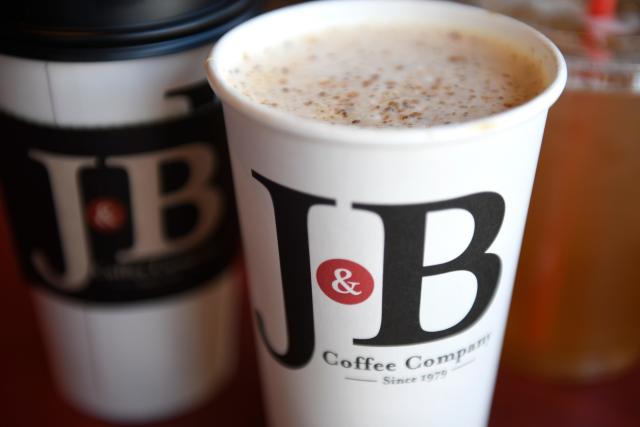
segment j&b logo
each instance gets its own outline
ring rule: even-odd
[[[98,233],[105,234],[115,233],[125,226],[128,215],[126,205],[130,204],[133,238],[130,246],[116,251],[114,255],[117,262],[128,263],[165,256],[192,248],[198,244],[218,226],[221,219],[222,196],[219,189],[211,183],[217,163],[212,147],[204,143],[191,143],[168,149],[130,155],[110,156],[103,159],[103,168],[122,171],[126,174],[130,201],[126,204],[112,197],[99,197],[90,201],[85,210],[80,177],[82,172],[100,167],[98,160],[95,156],[69,156],[38,150],[30,150],[29,157],[46,169],[56,213],[61,246],[66,268],[64,272],[56,271],[45,252],[37,248],[30,255],[36,271],[49,282],[61,289],[70,290],[80,290],[87,286],[92,274],[92,251],[86,223]],[[166,211],[181,205],[191,205],[198,213],[196,222],[188,231],[176,237],[169,236],[166,230]],[[188,177],[181,186],[169,192],[162,192],[162,166],[168,164],[182,164],[188,171]]]
[[[487,251],[499,233],[503,221],[505,208],[504,198],[494,192],[482,192],[447,200],[401,205],[364,204],[353,201],[350,208],[376,214],[382,222],[384,231],[384,249],[382,283],[376,285],[366,268],[350,260],[330,259],[320,264],[315,275],[318,284],[326,296],[341,304],[357,304],[366,300],[373,291],[374,285],[382,288],[381,324],[377,334],[371,338],[353,338],[353,344],[367,346],[395,346],[424,343],[444,338],[462,331],[474,324],[487,310],[495,293],[501,270],[501,262],[498,256]],[[336,206],[336,200],[305,193],[283,186],[253,171],[252,175],[270,194],[275,219],[288,342],[288,349],[282,354],[274,350],[266,333],[261,313],[256,313],[259,332],[264,343],[273,357],[287,367],[298,368],[307,364],[313,356],[315,344],[308,224],[307,220],[310,209],[315,206]],[[477,292],[470,309],[458,323],[443,330],[425,332],[419,323],[422,278],[456,271],[468,271],[476,277]],[[462,208],[473,217],[475,227],[469,244],[460,255],[449,261],[434,265],[423,266],[427,213]]]
[[[63,295],[83,300],[120,303],[169,295],[204,283],[227,266],[232,255],[235,234],[231,207],[228,202],[230,179],[226,157],[225,137],[221,111],[205,81],[169,89],[164,95],[167,101],[188,105],[189,114],[158,121],[98,127],[60,127],[35,124],[0,113],[0,125],[11,135],[19,135],[20,144],[5,144],[2,148],[0,175],[12,184],[5,191],[23,266],[31,282]],[[39,221],[31,221],[35,213]]]

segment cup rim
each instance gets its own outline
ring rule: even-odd
[[[559,97],[564,89],[567,79],[567,66],[559,49],[543,34],[526,24],[507,16],[473,6],[441,1],[417,0],[326,0],[284,7],[251,19],[236,27],[220,39],[212,49],[205,65],[210,85],[223,103],[257,121],[265,126],[278,129],[287,133],[305,137],[305,141],[316,140],[324,144],[329,143],[365,147],[393,145],[398,146],[432,145],[442,143],[463,142],[506,129],[527,121],[537,115],[548,110]],[[420,128],[382,128],[353,126],[346,124],[334,124],[315,119],[302,117],[293,113],[257,103],[241,93],[226,81],[222,67],[224,53],[237,35],[266,20],[274,19],[283,14],[300,12],[304,9],[343,7],[347,5],[353,7],[423,7],[427,9],[434,5],[452,9],[465,10],[480,14],[490,15],[492,19],[515,28],[533,38],[547,49],[555,62],[555,75],[551,75],[545,89],[527,102],[504,111],[464,122]],[[314,13],[310,10],[306,13]]]

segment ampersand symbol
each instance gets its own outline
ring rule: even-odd
[[[125,206],[117,199],[110,197],[100,197],[91,201],[87,207],[87,220],[90,227],[97,232],[103,234],[109,234],[117,232],[127,223],[127,211]]]
[[[355,287],[359,285],[359,282],[352,281],[348,282],[346,280],[352,278],[352,272],[345,268],[338,268],[334,270],[334,275],[335,279],[331,285],[334,290],[339,293],[344,294],[359,295],[363,292],[355,290]]]
[[[361,265],[352,261],[344,259],[331,259],[321,263],[318,268],[316,274],[316,278],[321,289],[327,296],[338,303],[350,305],[357,304],[366,300],[372,294],[374,285],[373,278],[367,269]]]

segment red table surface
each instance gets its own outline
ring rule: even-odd
[[[56,392],[49,373],[33,310],[26,288],[19,275],[9,240],[9,231],[0,205],[0,344],[0,427],[43,426],[88,427],[108,427],[113,425],[79,413],[61,399]],[[585,386],[572,386],[547,384],[517,376],[503,367],[499,373],[491,416],[490,427],[516,426],[521,427],[604,427],[640,427],[640,365],[635,370],[608,382]],[[245,301],[238,375],[226,389],[210,402],[188,414],[167,421],[145,425],[149,427],[189,427],[212,426],[255,427],[265,426],[251,331],[249,310]]]

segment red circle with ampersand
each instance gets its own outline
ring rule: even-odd
[[[317,281],[324,294],[336,302],[343,304],[352,305],[360,303],[368,299],[373,292],[374,284],[373,278],[369,271],[361,265],[355,262],[344,259],[331,259],[323,262],[319,265],[316,274]]]
[[[121,201],[111,197],[102,197],[92,200],[87,207],[87,220],[92,229],[103,234],[110,234],[119,231],[125,224],[127,220],[127,211]]]

